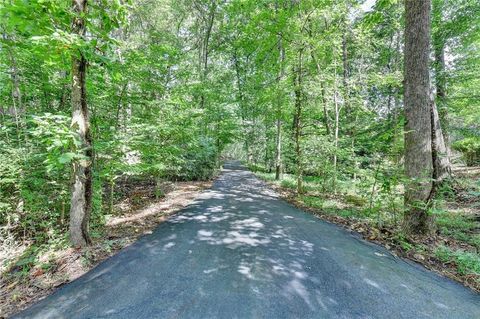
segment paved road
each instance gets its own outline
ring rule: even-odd
[[[191,205],[158,227],[154,233],[144,237],[77,280],[65,286],[52,295],[20,314],[18,318],[252,318],[460,318],[480,318],[480,296],[454,282],[427,271],[420,267],[395,258],[382,248],[368,243],[338,227],[322,221],[293,207],[276,196],[249,172],[232,161],[226,168],[211,190],[206,191]]]

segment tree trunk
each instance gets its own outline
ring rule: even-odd
[[[11,112],[14,116],[16,127],[16,133],[19,141],[21,137],[21,126],[19,114],[22,112],[22,93],[20,89],[20,85],[19,74],[17,67],[17,63],[13,52],[11,48],[7,46],[8,50],[8,54],[10,59],[11,64],[10,69],[10,73],[12,84],[11,96],[12,100],[12,107]],[[8,40],[7,35],[3,32],[3,38],[5,41]],[[24,134],[25,139],[27,134]]]
[[[280,69],[277,84],[278,88],[277,107],[276,133],[275,161],[275,180],[280,180],[282,171],[281,156],[281,145],[282,137],[281,133],[282,129],[282,123],[281,119],[282,115],[282,107],[283,97],[280,86],[280,83],[284,75],[284,68],[285,52],[284,48],[282,44],[282,38],[280,34],[279,39],[279,44],[278,48],[279,52],[279,57]]]
[[[333,165],[333,175],[334,173],[333,180],[333,185],[334,193],[336,193],[337,175],[337,155],[338,151],[339,131],[339,118],[340,110],[337,97],[337,91],[336,84],[334,84],[335,89],[334,90],[334,94],[333,101],[334,99],[335,117],[334,138],[334,144]],[[334,80],[336,83],[336,78]]]
[[[281,133],[282,127],[281,119],[277,117],[276,124],[276,139],[275,144],[276,142],[275,153],[275,180],[280,180],[281,178],[282,169],[281,164],[281,143],[282,137]]]
[[[210,8],[207,23],[205,27],[205,34],[202,40],[201,46],[199,46],[200,52],[199,56],[200,60],[200,80],[203,86],[207,80],[208,72],[208,67],[209,47],[209,43],[214,22],[216,11],[216,3],[217,2],[213,1]],[[202,88],[200,99],[200,108],[204,110],[206,97],[205,98],[204,88]]]
[[[438,145],[444,144],[445,145],[444,149],[438,150],[444,153],[446,169],[449,176],[451,172],[450,162],[451,152],[449,145],[450,138],[448,132],[449,123],[448,118],[448,109],[446,103],[446,94],[445,57],[445,44],[442,39],[434,39],[435,73],[436,97],[436,104],[432,104],[432,116],[433,116],[433,108],[437,114],[438,120],[438,127],[443,126],[443,130],[440,129],[442,136],[438,136],[438,138],[443,140]]]
[[[343,79],[342,77],[343,83],[344,103],[346,112],[347,114],[347,119],[349,119],[351,110],[350,111],[349,98],[349,91],[348,80],[349,74],[348,61],[347,40],[347,27],[345,27],[345,30],[342,36],[342,57],[343,75]]]
[[[425,234],[431,231],[433,222],[432,217],[428,214],[428,210],[433,192],[433,167],[431,122],[430,88],[429,65],[430,39],[430,16],[431,4],[429,0],[405,0],[405,11],[406,23],[405,30],[404,99],[406,120],[405,131],[405,172],[407,179],[405,187],[405,203],[404,230],[410,234]]]
[[[301,121],[302,113],[302,102],[303,97],[302,82],[302,59],[303,49],[299,49],[299,60],[298,65],[295,71],[294,78],[295,107],[294,122],[294,138],[295,146],[296,160],[297,190],[296,188],[297,194],[301,194],[303,191],[303,174],[302,151],[301,145],[302,125]]]
[[[335,115],[334,138],[334,143],[333,166],[333,177],[332,181],[334,193],[336,193],[337,189],[337,155],[338,151],[339,133],[339,119],[341,110],[338,102],[337,77],[337,65],[335,61],[334,66],[334,93],[333,99]]]
[[[92,164],[93,154],[88,111],[86,97],[86,72],[87,62],[82,52],[76,52],[72,58],[72,90],[71,94],[72,110],[72,128],[77,135],[78,141],[76,152],[81,154],[84,158],[73,161],[73,181],[70,214],[70,237],[72,245],[76,247],[90,244],[91,240],[89,234],[89,222],[92,206]],[[86,30],[84,17],[87,11],[87,0],[72,0],[73,11],[75,15],[72,26],[73,32],[84,38]]]
[[[323,108],[323,113],[324,123],[326,131],[326,135],[329,136],[330,136],[330,131],[331,131],[329,123],[329,118],[327,106],[326,94],[325,90],[325,86],[322,81],[322,83],[320,83],[321,89],[321,93]]]
[[[354,169],[352,174],[353,180],[352,184],[354,189],[356,182],[356,172],[357,164],[355,150],[355,125],[356,119],[353,112],[350,102],[350,89],[348,80],[350,75],[348,56],[348,35],[350,32],[350,26],[347,18],[344,22],[344,30],[342,38],[342,54],[343,76],[343,84],[344,104],[346,112],[347,128],[347,135],[350,137],[351,141],[350,159],[354,162]],[[349,13],[349,8],[347,5],[347,16]]]
[[[431,118],[432,128],[431,126],[432,142],[433,170],[433,178],[436,186],[451,175],[451,169],[450,156],[448,146],[445,142],[444,135],[442,131],[441,124],[439,116],[436,105],[433,98],[431,100]]]
[[[327,106],[325,85],[323,81],[321,79],[320,84],[321,98],[323,106],[323,120],[326,131],[326,135],[329,136],[331,131],[329,123],[329,118]],[[316,68],[318,75],[322,74],[322,71],[318,60],[316,59],[313,48],[314,47],[310,46],[310,51],[312,59],[316,67]]]

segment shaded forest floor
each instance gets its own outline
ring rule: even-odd
[[[70,248],[65,238],[53,243],[38,247],[26,244],[8,248],[2,247],[1,255],[6,255],[7,249],[11,261],[3,270],[0,282],[0,319],[5,317],[21,310],[36,301],[50,294],[58,287],[79,277],[106,259],[132,243],[140,236],[148,234],[169,216],[187,205],[202,191],[211,186],[211,182],[194,181],[196,182],[164,182],[159,189],[162,196],[158,196],[159,190],[153,183],[130,183],[120,186],[119,197],[114,206],[112,214],[106,216],[105,226],[100,230],[92,230],[93,245],[83,249]]]
[[[456,167],[455,172],[455,183],[442,190],[433,210],[436,222],[436,233],[427,237],[408,237],[402,232],[400,206],[397,202],[397,212],[392,212],[391,205],[387,204],[373,207],[368,195],[352,194],[351,190],[335,194],[323,192],[318,182],[310,177],[304,177],[304,194],[298,196],[295,189],[295,176],[285,174],[281,181],[274,181],[274,173],[265,172],[258,167],[253,167],[256,175],[265,181],[286,200],[296,206],[329,221],[361,234],[365,239],[381,245],[391,251],[394,255],[409,259],[419,263],[431,270],[458,281],[476,291],[480,293],[480,167]]]

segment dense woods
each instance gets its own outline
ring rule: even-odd
[[[444,262],[453,261],[466,274],[480,275],[479,172],[469,169],[480,164],[480,3],[476,0],[366,0],[264,0],[72,0],[1,1],[0,7],[0,217],[2,246],[24,244],[23,257],[5,258],[4,268],[34,256],[33,251],[60,241],[65,245],[86,246],[102,237],[106,220],[115,213],[114,205],[119,199],[120,186],[148,180],[159,199],[163,181],[186,181],[211,179],[225,158],[239,158],[262,178],[293,192],[301,204],[344,218],[361,221],[379,233],[388,228],[402,249],[415,252],[414,236],[435,234],[452,238],[458,246],[436,245],[431,253]]]

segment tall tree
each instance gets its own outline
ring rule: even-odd
[[[302,124],[303,90],[303,50],[304,50],[302,46],[298,51],[298,65],[294,68],[293,73],[293,84],[295,99],[295,110],[293,118],[293,135],[295,147],[296,174],[297,180],[297,185],[296,190],[298,194],[303,193],[303,166],[302,147],[301,143],[302,135]]]
[[[283,100],[280,85],[281,81],[284,76],[285,50],[282,41],[282,36],[281,33],[278,37],[279,64],[279,73],[277,81],[278,88],[277,107],[276,131],[275,148],[275,180],[281,180],[282,166],[281,159],[282,155],[282,151],[281,147],[282,143],[282,106]]]
[[[430,44],[430,18],[431,4],[430,0],[405,0],[405,9],[404,88],[404,98],[406,122],[405,127],[405,172],[407,179],[405,193],[405,211],[404,227],[407,233],[421,234],[428,233],[432,226],[432,219],[428,212],[428,208],[433,192],[433,184],[432,180],[433,172],[431,117],[429,62]]]
[[[200,16],[201,33],[199,35],[198,45],[199,55],[199,71],[200,81],[203,86],[207,80],[208,72],[208,66],[210,49],[209,46],[217,8],[217,4],[216,1],[210,1],[206,4],[199,2],[194,2]],[[205,97],[204,88],[202,88],[202,92],[200,98],[200,107],[203,109],[205,106]]]
[[[74,177],[73,181],[70,214],[70,235],[71,241],[74,246],[84,246],[90,244],[91,240],[89,234],[89,222],[92,206],[92,161],[93,157],[92,140],[90,131],[89,114],[86,95],[86,74],[87,62],[83,52],[80,50],[72,55],[72,87],[71,92],[72,114],[72,128],[75,132],[77,136],[76,151],[80,156],[79,160],[73,161],[73,173]],[[85,17],[87,13],[87,0],[73,0],[72,5],[74,15],[72,25],[72,32],[82,38],[84,38],[86,33],[86,24]]]

